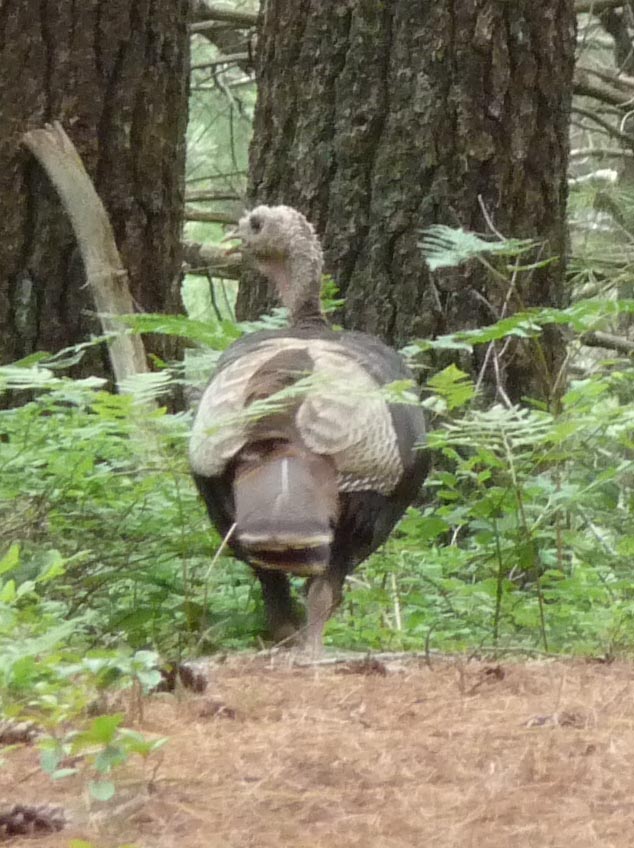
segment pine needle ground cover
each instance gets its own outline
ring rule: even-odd
[[[28,747],[10,752],[0,773],[0,796],[9,799],[44,797],[66,809],[69,821],[65,831],[37,840],[39,848],[66,848],[74,838],[97,848],[133,845],[142,848],[226,848],[295,846],[309,848],[333,845],[403,848],[426,843],[445,848],[549,845],[553,847],[604,845],[627,848],[631,845],[634,739],[631,668],[628,664],[554,661],[489,663],[464,660],[404,660],[384,662],[383,673],[345,664],[315,668],[290,667],[285,659],[235,657],[210,669],[206,695],[154,696],[146,703],[143,721],[136,726],[147,738],[170,736],[157,761],[127,763],[121,775],[121,788],[110,804],[88,804],[80,776],[52,783],[38,769],[36,750]],[[34,841],[17,838],[13,848],[28,848]]]

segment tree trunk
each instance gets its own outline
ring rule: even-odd
[[[251,202],[282,202],[297,206],[311,218],[324,240],[327,266],[345,296],[344,325],[370,332],[397,346],[407,341],[492,323],[501,312],[506,294],[478,265],[430,276],[418,245],[421,230],[436,222],[489,233],[483,206],[497,230],[507,236],[536,238],[544,244],[539,256],[563,258],[526,277],[513,305],[560,305],[564,299],[568,134],[575,41],[575,18],[572,0],[438,0],[434,2],[353,0],[331,4],[310,0],[265,0],[258,46],[258,98],[251,151],[249,196]],[[506,362],[505,384],[512,397],[549,393],[530,356],[517,350]],[[264,281],[249,276],[239,295],[238,315],[254,317],[271,303]],[[546,346],[551,360],[557,359],[557,337],[553,333]]]
[[[109,214],[137,307],[143,311],[179,311],[180,240],[184,192],[184,166],[189,64],[188,0],[40,0],[0,0],[0,205],[0,362],[12,361],[38,350],[56,351],[100,332],[71,226],[46,175],[20,142],[23,132],[58,119],[73,140]],[[76,373],[110,373],[106,349],[92,350]],[[148,348],[162,357],[175,353],[173,343],[151,338]]]

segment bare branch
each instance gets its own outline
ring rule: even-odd
[[[625,9],[621,14],[615,9],[606,9],[599,17],[600,24],[604,31],[612,37],[614,43],[613,54],[615,62],[619,71],[625,71],[631,74],[634,70],[633,59],[634,55],[633,46],[628,24],[629,15],[625,15]],[[626,4],[629,9],[630,4]]]
[[[214,245],[186,241],[182,243],[183,257],[186,267],[186,271],[191,274],[205,276],[209,275],[229,279],[239,279],[242,265],[242,259],[240,254],[226,255],[226,251]]]
[[[246,77],[236,80],[232,80],[228,82],[226,88],[232,90],[249,86],[254,86],[255,82],[252,77]]]
[[[608,9],[613,9],[623,7],[625,4],[625,0],[577,0],[575,7],[575,12],[578,14],[588,13],[597,15]]]
[[[242,197],[236,193],[224,192],[217,192],[206,190],[194,191],[187,191],[185,197],[186,201],[201,202],[210,201],[208,202],[233,201],[243,201]]]
[[[626,338],[603,332],[597,331],[582,335],[580,340],[584,344],[588,346],[607,348],[629,355],[634,354],[634,342]]]
[[[591,97],[608,104],[619,107],[624,107],[632,103],[632,98],[615,88],[605,85],[596,85],[589,83],[584,75],[576,73],[573,85],[573,92],[578,95]]]
[[[215,46],[223,57],[234,57],[238,55],[247,56],[243,59],[236,59],[234,63],[238,65],[244,72],[249,74],[253,71],[252,42],[254,35],[254,26],[245,26],[230,22],[223,22],[216,20],[210,20],[209,15],[214,13],[214,8],[218,11],[218,7],[211,7],[203,0],[194,0],[192,17],[193,25],[201,24],[206,28],[193,30],[193,34],[199,36]],[[227,7],[223,7],[222,12],[227,13]],[[253,14],[241,12],[241,16]]]
[[[184,216],[186,220],[203,222],[229,224],[237,224],[238,220],[237,215],[219,211],[209,211],[201,210],[190,207],[186,207]]]
[[[202,176],[186,178],[186,183],[189,184],[215,180],[227,180],[233,177],[246,177],[246,171],[242,170],[235,170],[225,173],[207,174]]]
[[[634,136],[628,134],[623,132],[603,119],[595,113],[573,104],[572,111],[575,113],[591,120],[601,127],[611,136],[621,141],[629,147],[634,149]]]
[[[594,33],[587,37],[579,36],[577,43],[578,47],[583,48],[594,48],[613,51],[614,47],[614,39],[610,36],[605,36]]]
[[[634,95],[634,77],[622,73],[618,73],[604,70],[598,67],[590,67],[585,65],[577,64],[576,71],[580,74],[585,74],[592,75],[616,89],[620,89],[631,96]]]
[[[87,279],[105,335],[115,334],[107,344],[116,382],[120,385],[129,376],[148,371],[144,346],[141,337],[124,333],[125,327],[117,319],[117,315],[132,314],[135,310],[128,283],[128,274],[122,263],[108,216],[76,149],[59,122],[28,132],[22,137],[22,141],[44,168],[57,191],[72,224],[84,264]]]
[[[249,52],[240,52],[242,53],[237,53],[218,57],[213,60],[197,64],[191,65],[191,70],[202,70],[211,69],[223,65],[238,64],[249,61],[250,57]]]
[[[572,149],[569,154],[571,159],[583,158],[592,156],[599,158],[634,158],[634,151],[617,148],[593,147]]]
[[[599,169],[575,178],[568,178],[568,186],[575,187],[586,184],[609,185],[613,185],[618,180],[618,175],[616,169],[607,168],[603,169]],[[569,225],[574,227],[576,224],[572,220]],[[577,225],[586,226],[579,223],[578,221]]]
[[[259,14],[242,10],[237,10],[230,7],[218,4],[207,5],[199,3],[196,8],[196,22],[190,25],[190,32],[200,32],[210,28],[219,22],[230,24],[236,28],[247,28],[256,26]]]

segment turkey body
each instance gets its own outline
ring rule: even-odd
[[[202,398],[193,430],[190,453],[194,479],[207,507],[210,518],[223,537],[237,524],[228,544],[237,556],[253,566],[262,584],[272,635],[279,640],[290,636],[298,624],[285,572],[313,577],[325,576],[332,593],[331,607],[339,601],[344,577],[383,543],[417,493],[429,469],[429,457],[422,447],[424,436],[424,416],[418,405],[389,403],[380,389],[393,381],[412,378],[399,355],[375,338],[358,332],[337,333],[323,326],[300,326],[282,330],[256,332],[235,343],[224,353]],[[287,400],[250,418],[249,407],[299,384]],[[254,504],[248,501],[244,510],[237,511],[241,478]],[[247,512],[258,507],[259,536]],[[283,462],[288,459],[286,489],[284,493]],[[307,468],[308,482],[299,475]]]
[[[248,334],[225,350],[202,397],[193,426],[190,444],[190,460],[194,479],[213,523],[237,556],[252,566],[261,582],[270,630],[276,642],[294,636],[300,624],[291,596],[288,574],[308,577],[307,619],[308,643],[315,653],[320,649],[324,623],[340,600],[345,576],[382,544],[418,491],[429,469],[429,455],[424,449],[424,415],[418,403],[392,403],[384,389],[392,382],[412,377],[400,356],[379,340],[362,332],[333,332],[322,315],[319,298],[322,263],[321,247],[312,226],[298,211],[286,206],[261,206],[241,218],[237,232],[243,251],[275,285],[281,300],[289,310],[290,328]]]

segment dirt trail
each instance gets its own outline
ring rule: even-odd
[[[71,812],[71,823],[62,833],[36,840],[20,838],[8,843],[15,848],[65,848],[73,837],[89,840],[98,848],[132,844],[141,848],[403,848],[431,845],[435,848],[585,848],[591,846],[618,848],[634,845],[634,666],[577,662],[484,663],[447,660],[434,662],[431,669],[416,660],[363,669],[338,666],[291,668],[286,660],[236,657],[211,669],[207,694],[156,695],[146,701],[141,731],[171,737],[151,784],[152,765],[131,764],[118,776],[119,793],[113,802],[87,810],[79,778],[52,783],[37,770],[37,751],[30,747],[8,753],[0,770],[0,797],[9,801],[61,803]]]

